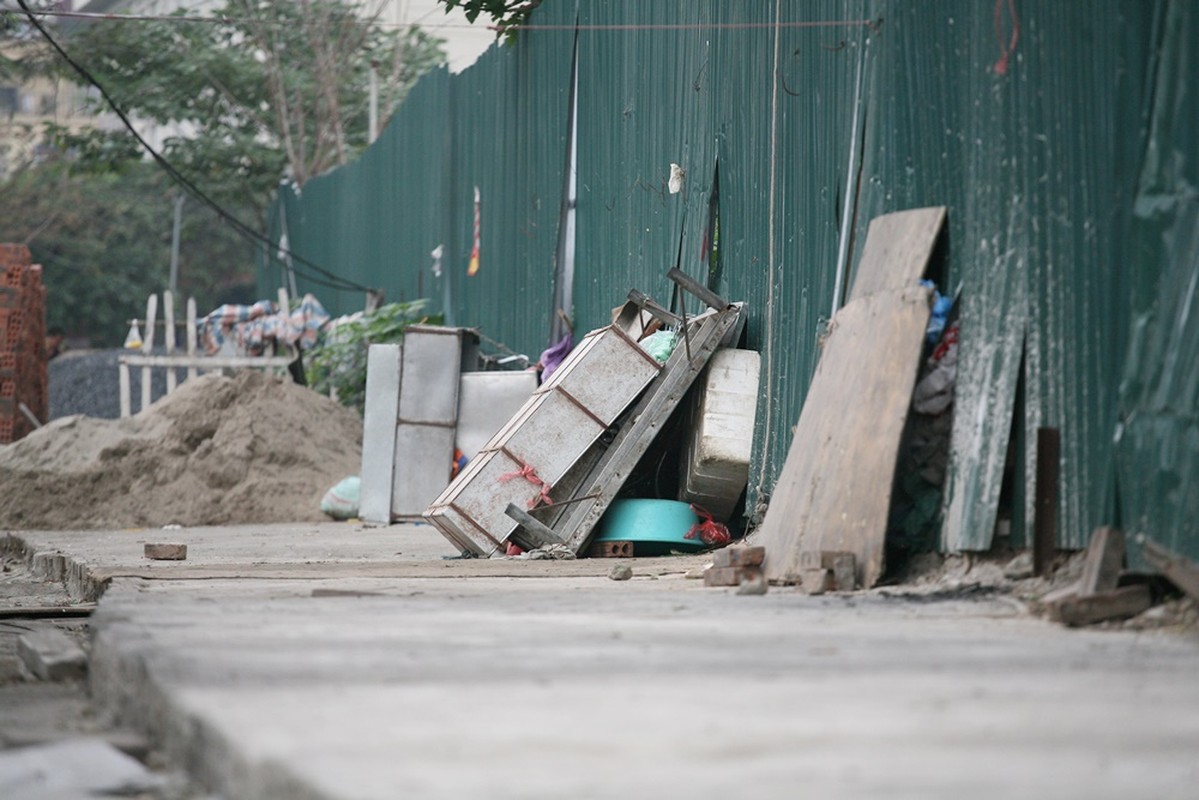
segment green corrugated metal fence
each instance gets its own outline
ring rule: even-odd
[[[818,355],[818,337],[832,310],[845,205],[852,211],[850,253],[859,252],[871,217],[922,205],[947,205],[948,229],[937,272],[943,289],[963,288],[960,375],[942,545],[950,549],[986,549],[992,542],[1011,437],[1013,543],[1022,543],[1031,520],[1036,427],[1062,430],[1060,543],[1079,547],[1094,526],[1122,517],[1131,530],[1151,530],[1175,548],[1199,557],[1199,525],[1186,483],[1197,474],[1195,369],[1196,328],[1189,314],[1196,275],[1194,118],[1196,10],[1184,2],[962,2],[954,0],[767,2],[700,0],[681,4],[546,0],[513,46],[494,48],[461,76],[436,72],[420,82],[378,141],[357,163],[308,182],[301,197],[283,188],[271,222],[277,239],[284,208],[291,247],[331,271],[399,297],[430,296],[455,320],[534,357],[548,342],[565,155],[571,55],[579,22],[578,225],[573,316],[580,331],[599,326],[633,286],[669,303],[665,272],[676,263],[701,281],[709,278],[704,246],[714,174],[719,163],[720,293],[749,302],[748,346],[762,351],[765,371],[749,499],[768,494],[781,467]],[[475,186],[481,194],[481,269],[468,277]],[[319,296],[337,313],[361,307],[358,295],[323,291]],[[687,172],[682,192],[667,191],[671,162]],[[444,246],[442,277],[432,275],[430,250]],[[265,291],[282,273],[274,260],[261,273]]]

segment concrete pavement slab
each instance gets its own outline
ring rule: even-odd
[[[425,577],[429,578],[589,576],[604,575],[611,567],[611,560],[529,561],[510,559],[457,559],[455,549],[431,526],[422,523],[382,526],[343,522],[335,523],[279,524],[109,531],[12,531],[0,534],[0,552],[21,554],[38,578],[63,582],[76,600],[96,600],[113,578],[138,577],[157,580],[290,579],[306,580],[363,577]],[[637,569],[644,574],[672,574],[690,569],[711,559],[695,555],[637,559]],[[183,561],[157,561],[144,558],[144,544],[164,539],[188,545],[188,558]]]
[[[904,797],[1191,797],[1198,778],[1199,643],[1177,636],[1065,630],[1029,616],[1001,595],[922,603],[878,594],[808,597],[786,589],[748,598],[673,576],[643,576],[620,584],[601,578],[342,579],[321,581],[114,581],[94,620],[93,692],[122,716],[132,717],[207,784],[229,798],[560,797]]]

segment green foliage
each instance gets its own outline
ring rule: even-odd
[[[368,143],[369,76],[372,60],[379,65],[380,107],[385,119],[420,75],[443,59],[439,41],[416,28],[385,30],[359,15],[353,5],[333,0],[305,0],[283,3],[260,0],[229,0],[212,14],[222,23],[171,21],[99,22],[83,26],[64,43],[68,52],[103,85],[121,109],[131,117],[184,131],[165,140],[162,154],[186,176],[219,201],[249,197],[259,209],[265,207],[283,176],[301,185],[309,178],[348,161]],[[106,136],[95,132],[78,144],[80,156],[101,152],[94,140]]]
[[[542,0],[438,0],[448,11],[457,7],[462,8],[469,22],[474,23],[481,13],[491,17],[497,29],[497,36],[510,35],[520,26],[527,22],[529,15],[541,4]]]
[[[175,190],[157,167],[136,161],[105,171],[81,172],[60,160],[22,170],[0,187],[0,242],[27,243],[36,262],[43,264],[48,326],[62,327],[71,337],[87,337],[93,346],[119,346],[124,340],[128,319],[143,315],[147,296],[167,287]],[[195,296],[201,312],[237,295],[252,273],[254,250],[210,212],[190,203],[184,207],[180,260],[180,296]]]
[[[332,391],[342,404],[362,410],[364,406],[366,377],[367,353],[370,344],[395,343],[401,341],[404,329],[410,325],[419,323],[442,324],[441,315],[425,315],[424,310],[430,301],[421,299],[412,302],[387,304],[354,320],[342,323],[324,335],[318,345],[305,353],[306,377],[309,386],[326,395]]]

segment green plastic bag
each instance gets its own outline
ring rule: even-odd
[[[641,341],[641,345],[658,363],[666,363],[677,344],[677,334],[668,330],[660,330]]]
[[[360,498],[360,476],[351,476],[342,480],[326,493],[320,503],[320,510],[335,519],[340,520],[355,518],[359,514]]]

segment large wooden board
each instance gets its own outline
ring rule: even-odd
[[[870,588],[882,574],[886,527],[899,444],[908,413],[930,309],[930,291],[915,285],[898,292],[873,293],[851,301],[836,315],[803,408],[785,464],[755,543],[766,546],[766,571],[768,579],[790,581],[799,578],[801,552],[829,550],[855,553],[859,586]]]
[[[876,217],[871,221],[865,245],[855,275],[849,301],[885,291],[899,291],[917,284],[924,274],[946,216],[946,207],[939,206],[900,211]]]

